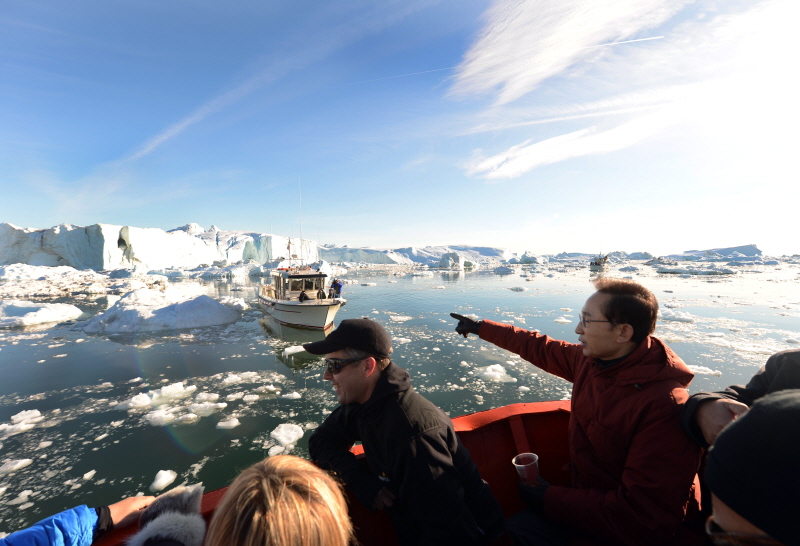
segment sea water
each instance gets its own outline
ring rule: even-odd
[[[231,325],[143,334],[87,335],[79,328],[84,320],[108,307],[107,297],[55,300],[76,305],[86,313],[81,321],[0,330],[0,532],[11,532],[61,510],[78,504],[105,505],[130,495],[153,494],[183,483],[203,483],[208,491],[227,485],[242,469],[268,455],[287,452],[308,458],[307,441],[312,432],[338,404],[332,389],[322,378],[321,359],[296,350],[297,345],[320,338],[321,333],[283,327],[263,315],[255,304],[257,280],[203,282],[204,291],[213,298],[242,297],[254,305]],[[517,356],[475,338],[458,337],[450,311],[504,322],[574,342],[576,318],[591,291],[592,276],[586,268],[550,268],[538,273],[439,273],[417,277],[386,268],[348,272],[344,295],[349,301],[335,319],[369,317],[384,325],[393,339],[395,362],[409,371],[415,388],[453,417],[512,403],[569,398],[571,384],[539,370]],[[668,343],[696,373],[690,391],[712,390],[747,381],[773,352],[800,347],[800,267],[785,263],[778,267],[754,266],[737,275],[684,277],[657,274],[645,265],[632,274],[612,271],[615,276],[630,275],[650,288],[658,298],[663,312],[655,334]]]

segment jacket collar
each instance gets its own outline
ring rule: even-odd
[[[649,336],[640,343],[638,347],[621,362],[614,366],[604,369],[597,367],[595,374],[599,376],[614,377],[622,385],[644,385],[651,382],[669,380],[674,380],[680,383],[684,388],[688,386],[694,375],[682,360],[669,347],[656,337]]]

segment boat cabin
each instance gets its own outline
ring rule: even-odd
[[[319,294],[326,295],[326,290],[325,286],[327,275],[310,269],[306,270],[288,269],[284,270],[274,270],[272,273],[272,284],[266,287],[267,294],[265,296],[281,300],[293,300],[300,301],[301,295],[304,291],[308,299],[325,299],[317,297]]]

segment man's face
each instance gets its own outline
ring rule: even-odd
[[[587,299],[582,310],[586,323],[585,328],[579,320],[575,331],[582,346],[584,355],[591,358],[609,360],[627,355],[630,350],[629,344],[618,343],[620,325],[611,324],[602,311],[605,304],[611,299],[611,295],[597,292]]]
[[[367,401],[371,393],[371,383],[368,378],[365,368],[365,363],[366,359],[342,367],[339,373],[333,374],[326,369],[323,375],[324,380],[330,381],[337,395],[338,402],[343,405],[356,402],[363,403]],[[325,354],[326,359],[350,360],[344,349],[336,352]]]

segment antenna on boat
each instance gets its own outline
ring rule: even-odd
[[[302,267],[303,261],[303,255],[302,257],[303,249],[302,226],[302,194],[300,180],[300,176],[298,176],[298,190],[299,194],[300,214],[300,261]]]

